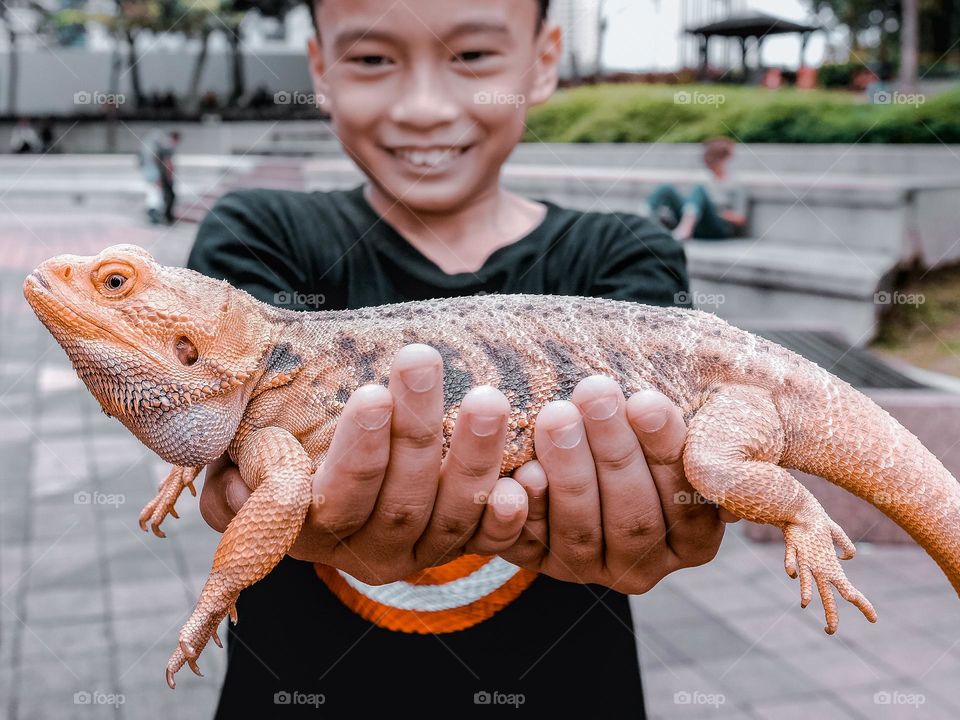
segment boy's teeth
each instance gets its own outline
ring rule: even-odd
[[[417,151],[397,151],[399,156],[412,164],[422,166],[434,166],[454,158],[462,153],[462,148],[452,148],[443,150]]]

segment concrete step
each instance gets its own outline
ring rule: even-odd
[[[848,175],[867,175],[888,174],[960,177],[960,146],[947,146],[937,143],[927,145],[831,144],[803,144],[753,143],[738,145],[730,167],[738,172],[805,173]],[[622,168],[646,168],[692,170],[702,169],[702,145],[697,143],[549,143],[530,142],[520,144],[511,156],[513,160],[526,164],[552,164],[574,167],[578,166]]]
[[[776,175],[765,173],[743,173],[740,177],[751,197],[751,222],[745,234],[765,244],[810,245],[849,249],[855,253],[893,253],[900,263],[916,259],[931,267],[960,260],[960,244],[954,228],[960,225],[960,178],[872,176],[865,177],[798,173]],[[551,200],[558,204],[584,210],[638,212],[645,198],[661,183],[670,183],[685,191],[706,180],[706,173],[695,170],[627,169],[508,163],[503,172],[504,185],[524,196]],[[329,189],[362,181],[362,175],[348,159],[315,159],[304,162],[308,188]]]
[[[902,298],[891,293],[896,260],[892,255],[880,253],[853,253],[848,250],[818,247],[790,247],[766,244],[749,239],[729,241],[689,241],[684,245],[687,256],[693,304],[700,309],[711,312],[738,326],[751,327],[767,323],[773,318],[778,324],[795,325],[814,324],[832,329],[853,345],[865,345],[875,336],[878,319],[889,304]]]

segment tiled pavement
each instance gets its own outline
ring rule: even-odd
[[[175,693],[164,686],[163,667],[205,577],[218,536],[204,524],[188,495],[178,505],[182,520],[168,519],[164,541],[140,532],[135,519],[167,468],[115,421],[106,418],[76,380],[66,358],[23,302],[19,286],[25,273],[44,257],[60,252],[91,253],[118,241],[144,245],[165,262],[183,262],[196,226],[155,230],[128,216],[76,213],[0,215],[0,718],[210,718],[223,672],[224,653],[211,645],[202,657],[205,679],[180,672]],[[731,526],[717,560],[705,567],[675,573],[634,603],[648,707],[655,718],[960,718],[960,602],[932,562],[916,547],[861,547],[858,557],[846,566],[852,580],[875,602],[881,621],[872,627],[851,606],[842,605],[839,635],[826,637],[819,604],[800,610],[798,585],[784,575],[780,544],[758,545],[743,539],[739,526]]]

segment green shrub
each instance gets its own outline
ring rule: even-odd
[[[614,85],[590,86],[560,92],[545,106],[530,109],[526,140],[550,142],[697,142],[715,135],[728,135],[744,142],[769,143],[960,143],[960,89],[952,90],[914,104],[866,104],[862,95],[839,91],[749,88],[721,86]]]

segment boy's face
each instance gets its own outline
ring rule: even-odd
[[[317,93],[325,97],[335,131],[347,152],[386,195],[418,212],[449,212],[497,186],[500,168],[522,136],[528,106],[546,101],[555,89],[560,30],[549,24],[537,31],[539,8],[535,0],[486,0],[480,3],[438,0],[321,0],[316,7],[320,38],[310,40],[311,71]]]

